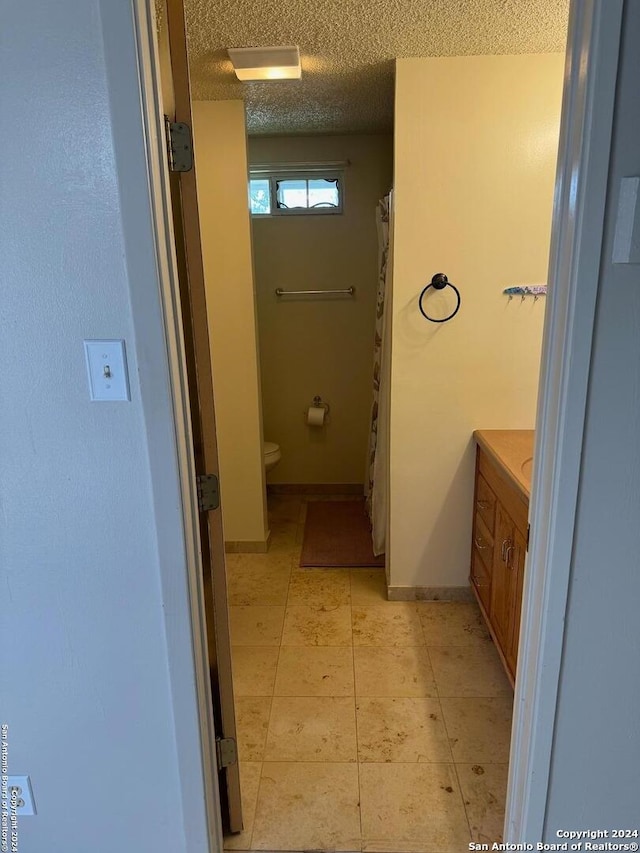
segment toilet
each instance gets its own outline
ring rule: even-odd
[[[265,471],[268,472],[277,465],[281,458],[281,453],[279,445],[276,443],[265,441],[263,445],[263,451]]]

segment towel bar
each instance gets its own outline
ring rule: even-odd
[[[292,291],[279,288],[275,289],[276,296],[293,295],[333,295],[338,294],[349,295],[351,296],[355,294],[355,287],[353,286],[346,289],[324,290],[308,290]]]

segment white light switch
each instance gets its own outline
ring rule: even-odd
[[[90,392],[90,399],[94,401],[126,401],[130,400],[129,386],[126,359],[125,344],[124,340],[85,340],[84,345],[88,372]]]

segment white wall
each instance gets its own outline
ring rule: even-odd
[[[251,163],[338,161],[352,161],[345,171],[345,206],[343,215],[253,218],[253,226],[260,339],[265,437],[280,444],[283,459],[269,475],[270,483],[325,483],[361,484],[364,478],[372,397],[373,359],[378,252],[375,214],[377,202],[391,188],[391,136],[357,136],[256,138],[249,141]],[[287,290],[344,288],[356,286],[356,298],[318,299],[311,297],[281,300],[273,294],[277,286]],[[303,414],[317,393],[331,405],[330,421],[321,429],[307,427]]]
[[[638,827],[640,778],[640,729],[637,710],[640,705],[640,632],[638,628],[640,529],[640,354],[640,266],[611,264],[620,178],[640,174],[640,110],[636,87],[640,72],[640,3],[625,3],[621,63],[619,67],[604,242],[592,356],[575,535],[544,839],[554,842],[557,829],[625,829]]]
[[[262,424],[256,309],[248,196],[248,168],[244,101],[198,101],[193,103],[194,144],[196,155],[199,206],[214,388],[223,518],[225,540],[241,548],[265,546],[267,536]]]
[[[13,156],[0,160],[0,253],[2,257],[0,455],[1,511],[0,515],[2,722],[9,724],[9,773],[31,775],[38,815],[20,820],[20,853],[126,853],[178,851],[206,849],[193,668],[188,653],[176,670],[167,646],[167,633],[174,630],[190,648],[184,545],[167,368],[149,205],[131,6],[128,0],[35,2],[3,4],[3,48],[0,54],[0,110],[10,118],[17,146]],[[109,337],[126,339],[131,385],[131,403],[90,403],[82,339]],[[178,775],[194,754],[185,811]],[[176,733],[185,706],[191,723]]]
[[[522,55],[405,59],[397,60],[395,124],[395,207],[391,406],[391,524],[390,585],[400,587],[466,586],[469,568],[474,462],[473,429],[534,427],[544,300],[508,303],[501,290],[511,285],[546,281],[563,69],[562,55]],[[446,324],[430,324],[418,311],[418,296],[435,272],[445,272],[462,293],[460,314]],[[445,316],[453,306],[449,292],[428,302],[434,316]]]

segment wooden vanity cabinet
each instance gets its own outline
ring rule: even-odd
[[[521,492],[502,472],[483,449],[479,447],[477,453],[470,582],[511,681],[515,679],[527,535],[528,502]]]

